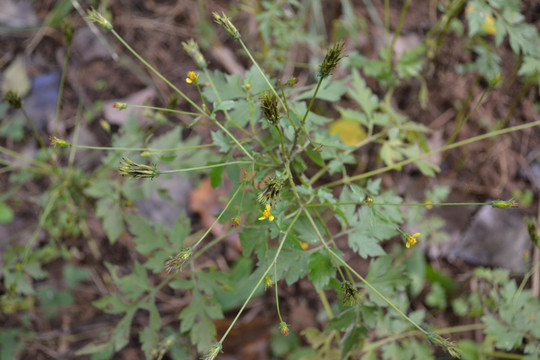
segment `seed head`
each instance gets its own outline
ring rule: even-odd
[[[54,136],[50,136],[49,139],[52,146],[55,147],[65,148],[71,146],[68,142],[62,139],[58,138]]]
[[[10,90],[5,94],[4,99],[6,101],[10,104],[9,105],[15,109],[19,109],[22,108],[22,102],[19,94],[15,93],[15,92]]]
[[[207,67],[207,63],[204,57],[200,51],[197,42],[194,41],[196,40],[191,39],[186,42],[182,42],[182,45],[184,49],[197,65],[198,67],[203,69]]]
[[[338,64],[345,55],[342,54],[344,46],[344,42],[340,41],[327,51],[326,55],[320,67],[319,74],[320,78],[325,78],[332,74]]]
[[[287,336],[289,335],[289,329],[288,324],[287,324],[283,321],[281,321],[280,326],[280,333],[281,331],[282,335]]]
[[[115,102],[112,106],[117,109],[122,110],[127,109],[128,106],[127,103]]]
[[[73,38],[74,30],[74,26],[73,22],[69,21],[64,21],[63,23],[62,21],[61,29],[65,40],[67,45],[71,45]]]
[[[192,257],[193,251],[191,248],[183,248],[180,252],[168,259],[165,263],[165,269],[168,273],[175,272],[180,272],[184,264]]]
[[[104,29],[110,32],[113,28],[112,24],[102,15],[99,12],[92,8],[91,10],[88,10],[87,14],[87,18],[93,22],[97,23],[100,26]]]
[[[262,192],[257,197],[258,202],[262,205],[269,205],[273,206],[280,195],[281,190],[283,186],[283,181],[282,181],[275,177],[272,177],[267,180],[266,185]]]
[[[269,289],[268,288],[273,286],[273,282],[272,278],[268,275],[266,275],[263,280],[265,285],[265,289]]]
[[[262,111],[265,117],[271,125],[277,125],[279,121],[278,100],[274,93],[271,92],[266,90],[260,98]]]
[[[221,16],[217,12],[213,12],[214,19],[216,23],[223,27],[227,34],[233,38],[233,39],[238,40],[242,37],[234,25],[230,20],[224,12]]]
[[[153,178],[159,176],[160,172],[157,169],[155,165],[150,165],[152,166],[141,164],[136,163],[125,157],[121,161],[118,169],[121,175],[126,175],[133,178]]]
[[[457,346],[456,343],[444,338],[437,334],[431,332],[431,333],[427,334],[427,338],[429,342],[441,348],[452,357],[457,359],[461,359],[461,355],[460,351]]]
[[[518,201],[512,200],[506,201],[500,200],[496,200],[492,202],[491,205],[494,208],[518,208],[519,206],[517,202]]]
[[[358,302],[358,291],[350,282],[346,281],[341,286],[343,293],[343,301],[344,305],[352,306]]]
[[[236,216],[234,218],[233,216],[231,223],[232,221],[232,226],[235,227],[236,227],[240,226],[241,222],[241,221],[240,217]]]
[[[206,354],[204,358],[201,359],[205,360],[214,360],[221,351],[222,353],[222,347],[221,343],[217,342],[219,343],[215,343]]]

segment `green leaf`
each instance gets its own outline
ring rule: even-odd
[[[150,148],[159,149],[166,149],[177,148],[182,144],[181,137],[181,127],[175,127],[162,135],[152,140],[149,145]]]
[[[39,300],[40,304],[40,308],[43,312],[46,319],[50,320],[56,315],[62,306],[68,306],[74,304],[75,301],[72,295],[67,291],[47,286],[42,286],[37,289],[36,294]]]
[[[14,217],[14,213],[10,206],[9,207],[6,203],[0,202],[0,224],[6,224],[10,223],[13,219]]]
[[[330,279],[334,277],[336,269],[335,269],[327,255],[320,252],[314,252],[310,257],[309,267],[308,265],[309,273],[308,277],[312,282],[315,287],[316,291],[321,291],[329,283]]]
[[[366,339],[368,335],[368,331],[366,327],[362,326],[353,326],[347,331],[342,339],[340,344],[341,348],[341,359],[345,359],[350,352],[355,349],[362,345],[361,339]]]
[[[131,307],[120,321],[113,331],[112,338],[115,350],[118,351],[125,347],[129,342],[131,323],[134,315],[138,307]]]
[[[230,148],[230,142],[227,136],[221,131],[212,131],[211,134],[212,139],[214,144],[218,146],[219,147],[219,151],[224,153],[227,152]]]
[[[444,310],[447,306],[446,295],[444,290],[442,286],[438,283],[432,283],[430,291],[426,296],[426,304],[432,307],[436,307],[440,310]]]
[[[215,89],[211,86],[204,87],[203,94],[211,103],[241,98],[245,98],[245,90],[240,75],[236,74],[232,75],[225,75],[222,71],[217,70],[213,72],[210,72],[213,84]],[[201,74],[201,78],[200,83],[204,84],[206,81],[204,74]]]
[[[214,189],[220,186],[222,182],[223,176],[223,172],[225,168],[224,166],[219,166],[221,167],[216,167],[211,169],[209,173],[210,181],[212,188]],[[208,165],[212,165],[215,163],[211,163]]]
[[[105,230],[109,240],[111,243],[115,243],[118,238],[124,229],[123,218],[121,209],[117,202],[112,199],[108,198],[101,198],[97,203],[96,211],[96,215],[103,220],[103,224],[104,230]]]
[[[134,241],[136,245],[136,250],[142,254],[147,255],[153,251],[164,246],[168,245],[165,240],[153,231],[148,224],[146,220],[138,216],[130,214],[126,214],[125,219],[128,225],[129,230],[134,236]]]
[[[214,105],[214,112],[221,110],[222,111],[227,111],[235,107],[235,101],[231,100],[226,100]]]
[[[217,333],[216,328],[213,322],[207,317],[202,317],[192,328],[190,334],[190,338],[193,344],[196,344],[198,352],[201,353],[208,351],[215,342],[215,338]]]
[[[91,273],[89,269],[82,267],[78,267],[68,264],[63,268],[63,277],[66,287],[71,290],[75,288],[77,284],[86,280],[90,277]]]
[[[329,78],[324,80],[323,81],[316,96],[317,99],[329,101],[333,102],[338,101],[341,97],[347,90],[347,88],[345,84],[345,80],[337,80]],[[295,100],[298,101],[306,99],[312,99],[315,89],[313,88],[299,95]]]
[[[392,258],[389,254],[375,259],[370,262],[368,275],[365,279],[369,282],[380,292],[384,295],[389,296],[387,295],[395,292],[396,287],[406,285],[409,281],[405,274],[405,265],[400,265],[392,264]],[[369,289],[370,299],[380,306],[387,306],[387,304],[377,295],[370,290]]]
[[[119,289],[124,295],[126,299],[133,301],[139,298],[144,292],[153,290],[153,286],[149,282],[146,270],[139,262],[135,262],[133,271],[131,274],[121,277],[119,277],[117,273],[118,267],[105,262],[106,266],[110,272],[115,283],[119,288]]]
[[[336,330],[336,331],[340,331],[348,329],[352,325],[356,322],[357,316],[353,308],[348,308],[330,320],[324,331],[326,333]]]
[[[21,337],[22,333],[20,329],[9,329],[5,328],[0,330],[0,344],[3,346],[0,346],[0,360],[7,360],[18,359],[17,355],[24,347],[25,343]]]

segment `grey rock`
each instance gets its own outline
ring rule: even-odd
[[[525,250],[530,250],[531,245],[524,219],[517,209],[497,209],[490,206],[484,206],[476,214],[463,236],[448,244],[447,253],[449,258],[456,258],[461,259],[474,265],[506,268],[516,272],[523,272],[525,267],[524,254]]]

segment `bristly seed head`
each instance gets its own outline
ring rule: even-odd
[[[121,175],[125,175],[134,178],[153,178],[159,176],[160,172],[157,169],[155,165],[150,165],[152,166],[141,164],[136,163],[125,157],[123,157],[118,168]]]
[[[263,190],[257,197],[258,202],[262,205],[269,205],[273,206],[279,197],[281,190],[283,186],[283,181],[282,181],[275,177],[271,177],[266,181],[266,185]]]
[[[181,251],[167,260],[164,267],[168,273],[175,272],[180,272],[184,264],[192,257],[193,251],[191,248],[183,248]]]
[[[199,48],[198,44],[192,39],[191,39],[186,42],[182,42],[182,45],[184,49],[197,65],[199,68],[203,69],[207,67],[207,63],[204,57],[200,51]]]
[[[22,107],[22,103],[21,99],[19,95],[13,91],[9,90],[6,94],[5,93],[4,100],[9,103],[9,105],[15,109],[21,109]]]
[[[50,142],[53,147],[67,148],[67,147],[71,146],[68,142],[62,139],[58,138],[54,136],[50,136],[49,138]]]
[[[221,16],[217,12],[213,12],[214,19],[216,23],[223,27],[227,34],[233,38],[233,39],[238,40],[242,37],[241,36],[237,29],[224,12]]]
[[[218,342],[214,344],[206,354],[204,358],[201,359],[206,360],[212,360],[216,359],[217,355],[221,352],[222,352],[222,347],[221,343]]]
[[[500,209],[509,208],[518,208],[519,206],[517,202],[518,201],[512,200],[507,201],[501,200],[494,200],[496,201],[492,201],[491,206],[494,208],[502,208]]]
[[[320,67],[319,76],[324,79],[333,73],[338,64],[345,55],[343,55],[344,42],[340,41],[327,51],[326,55]]]
[[[274,93],[269,91],[265,91],[260,99],[261,103],[261,107],[265,117],[271,125],[277,125],[279,121],[278,100]]]
[[[87,18],[91,21],[96,23],[104,29],[110,32],[113,28],[112,24],[102,15],[99,12],[92,8],[92,9],[88,10],[87,14]]]

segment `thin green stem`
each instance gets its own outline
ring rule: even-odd
[[[405,16],[407,12],[408,6],[410,2],[410,0],[406,0],[403,6],[398,23],[398,24],[394,33],[394,34],[390,48],[391,53],[393,53],[393,50],[402,28]]]
[[[362,147],[374,141],[383,136],[383,135],[386,131],[387,130],[382,130],[382,131],[374,135],[372,135],[362,141],[355,146],[355,147],[344,152],[344,155],[348,155],[352,153]],[[320,177],[326,173],[330,165],[326,164],[308,181],[308,185],[313,185]]]
[[[223,344],[225,339],[239,318],[245,308],[259,287],[270,270],[276,263],[285,242],[290,232],[297,220],[301,213],[301,211],[297,211],[295,216],[291,222],[291,223],[283,235],[272,262],[267,268],[260,278],[257,283],[252,290],[230,325],[229,327],[221,338],[218,344]]]
[[[331,187],[356,181],[367,178],[389,171],[400,168],[406,165],[425,158],[438,153],[470,144],[471,143],[513,132],[530,128],[540,125],[540,121],[519,125],[512,127],[491,132],[460,141],[452,144],[449,144],[438,149],[433,150],[412,158],[378,169],[351,177],[344,178],[324,185],[327,187]]]
[[[226,128],[215,119],[214,118],[214,123],[232,139],[235,143],[242,151],[247,156],[253,161],[254,159],[252,155],[246,150],[234,135],[229,132]]]
[[[63,94],[67,72],[68,62],[69,59],[71,46],[69,44],[66,49],[65,54],[60,83],[58,98],[57,104],[55,121],[54,130],[54,136],[58,136],[58,127],[60,115],[61,106],[63,97]]]
[[[250,164],[253,162],[249,161],[231,161],[233,162],[229,162],[196,167],[181,169],[167,170],[161,171],[160,169],[160,174],[167,174],[178,173],[208,169],[213,168],[220,167],[237,164]]]
[[[43,149],[47,150],[47,147],[44,142],[42,138],[38,132],[35,126],[29,117],[27,113],[24,108],[25,107],[21,107],[20,109],[22,112],[24,117],[27,121],[32,130],[33,133],[36,139],[40,145]]]
[[[142,63],[162,80],[175,91],[184,99],[196,109],[203,115],[207,115],[205,111],[201,108],[186,95],[174,85],[165,77],[157,70],[151,65],[134,50],[114,29],[111,29],[111,33]]]
[[[283,320],[280,311],[279,305],[278,290],[278,286],[277,281],[278,283],[277,272],[277,265],[278,264],[274,263],[274,282],[275,294],[276,306],[278,317],[280,321],[280,323],[284,321]]]
[[[126,103],[127,108],[138,108],[143,109],[156,110],[171,113],[176,113],[184,115],[197,116],[201,116],[201,114],[187,111],[178,110],[160,107],[155,106],[143,105],[136,105],[128,104]],[[123,110],[124,109],[119,109],[119,111]]]
[[[242,186],[239,186],[231,197],[227,203],[224,208],[213,223],[201,237],[191,248],[193,250],[198,246],[212,230],[219,221],[228,208],[231,204],[240,190]]]
[[[25,247],[24,255],[23,256],[22,263],[25,264],[37,238],[40,232],[44,225],[47,218],[52,210],[56,200],[58,199],[59,189],[55,190],[57,191],[52,192],[48,199],[48,202],[41,215],[38,223],[37,227],[33,233],[31,239]],[[24,264],[22,268],[24,269]]]
[[[166,149],[162,149],[143,147],[109,147],[91,146],[83,145],[71,144],[71,148],[72,147],[79,149],[106,150],[104,151],[119,151],[123,152],[128,151],[145,151],[151,153],[178,152],[179,151],[194,150],[214,147],[218,145],[212,144],[198,145],[182,147]]]
[[[383,203],[373,202],[368,204],[371,206],[377,205],[380,206],[418,206],[422,207],[435,206],[455,206],[478,205],[492,205],[492,202],[481,202],[459,203]],[[306,208],[321,207],[328,207],[346,205],[366,205],[365,201],[358,202],[347,202],[325,203],[320,203],[306,204],[305,206]]]

